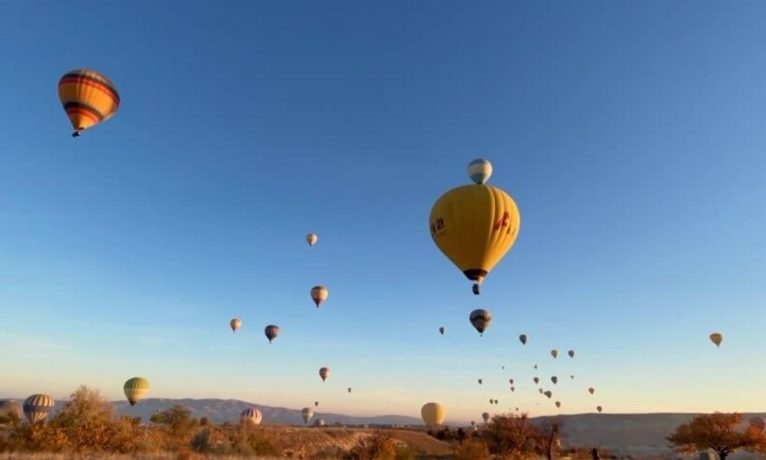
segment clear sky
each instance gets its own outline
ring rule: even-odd
[[[122,381],[137,374],[150,379],[154,397],[219,397],[299,408],[320,399],[322,409],[355,414],[417,414],[424,401],[442,401],[452,418],[475,419],[497,397],[500,410],[518,406],[538,414],[556,413],[552,401],[540,400],[530,379],[559,375],[559,385],[550,387],[565,413],[594,411],[598,403],[608,412],[766,410],[762,349],[766,324],[766,58],[763,2],[394,2],[183,2],[23,2],[5,3],[1,16],[0,110],[0,396],[22,397],[37,391],[64,398],[81,382],[98,388],[111,398],[122,398]],[[442,192],[468,182],[465,167],[475,157],[488,157],[496,168],[491,183],[507,190],[521,207],[522,225],[516,245],[489,277],[479,298],[471,294],[469,281],[435,248],[428,230],[429,209]],[[55,91],[60,75],[81,66],[107,73],[120,91],[123,103],[115,117],[74,140]],[[469,325],[468,313],[477,306],[491,309],[496,320],[482,339]],[[308,293],[314,284],[327,284],[331,295],[321,309],[314,308]],[[548,357],[552,347],[577,350],[576,359]],[[273,322],[283,330],[270,346],[262,329]],[[235,336],[227,327],[231,316],[243,318],[243,328]],[[310,249],[303,239],[310,230],[319,233],[320,244]],[[714,329],[726,336],[719,350],[707,340]],[[324,385],[316,372],[326,364],[334,373]],[[521,332],[531,337],[525,348],[516,339]],[[510,377],[518,381],[515,394],[507,390]]]

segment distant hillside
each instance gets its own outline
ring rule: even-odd
[[[263,413],[263,424],[273,424],[304,425],[300,410],[266,406],[238,400],[204,399],[163,399],[153,398],[141,401],[138,405],[132,407],[126,402],[122,401],[113,403],[118,413],[147,420],[155,413],[165,409],[175,404],[179,404],[189,409],[195,417],[205,417],[216,422],[237,422],[243,409],[250,407],[256,407]],[[321,418],[328,424],[340,423],[346,425],[417,425],[423,422],[418,418],[394,415],[387,415],[367,417],[359,417],[323,412],[320,407],[315,409],[315,418]]]

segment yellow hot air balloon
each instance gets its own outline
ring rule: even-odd
[[[323,286],[319,285],[313,287],[310,292],[311,297],[315,304],[318,309],[320,304],[326,300],[329,294],[328,289]]]
[[[422,418],[426,425],[431,427],[440,426],[444,421],[446,417],[446,408],[442,404],[434,402],[428,402],[421,407],[421,414]]]
[[[711,334],[710,333],[709,339],[718,347],[719,347],[723,340],[723,336],[719,333],[715,332]]]
[[[432,238],[441,251],[460,269],[469,280],[474,281],[474,293],[478,294],[478,287],[493,268],[511,248],[515,241],[520,227],[520,215],[514,200],[502,189],[484,184],[476,183],[455,188],[442,195],[436,202],[432,208],[429,221]]]
[[[124,392],[131,406],[134,405],[145,397],[149,390],[149,383],[147,379],[140,377],[135,377],[126,381],[124,385]]]
[[[233,318],[230,322],[230,326],[232,330],[232,332],[236,332],[241,326],[242,322],[241,320],[237,318]]]
[[[317,235],[314,233],[310,233],[306,235],[306,240],[309,245],[310,246],[314,246],[318,241],[318,235]]]
[[[115,114],[120,104],[120,98],[114,84],[104,75],[94,70],[88,69],[76,69],[65,74],[59,81],[58,90],[60,100],[69,118],[74,130],[73,136],[77,137],[83,131],[109,118]]]

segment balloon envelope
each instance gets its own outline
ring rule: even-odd
[[[319,374],[322,380],[322,381],[326,381],[326,380],[329,376],[331,372],[329,368],[327,367],[323,367],[319,369]]]
[[[723,340],[723,338],[722,334],[716,332],[709,335],[710,339],[716,346],[720,346]]]
[[[124,384],[124,392],[127,399],[131,406],[135,405],[138,402],[143,399],[150,389],[148,380],[141,377],[134,377],[127,380]]]
[[[23,404],[23,411],[28,421],[32,424],[43,421],[47,418],[55,403],[54,399],[50,395],[42,394],[35,394],[28,397]]]
[[[320,305],[326,300],[329,295],[329,291],[326,287],[319,285],[321,286],[315,286],[310,290],[311,297],[315,304],[318,309]]]
[[[120,98],[115,86],[106,76],[94,70],[88,69],[76,69],[65,74],[59,81],[58,90],[60,101],[71,122],[74,131],[73,136],[78,136],[80,132],[108,119],[116,113],[120,103]]]
[[[232,330],[232,332],[236,332],[241,326],[242,323],[240,319],[236,318],[234,318],[230,320],[230,326]]]
[[[421,415],[424,422],[427,426],[437,426],[441,425],[444,421],[446,417],[446,408],[442,404],[434,402],[428,402],[422,406],[421,411]]]
[[[476,159],[469,163],[468,168],[468,174],[471,180],[476,184],[483,184],[487,182],[490,177],[492,173],[492,165],[488,160],[484,159]]]
[[[280,329],[277,325],[267,325],[264,331],[265,335],[269,341],[270,344],[279,334],[280,330]]]
[[[492,321],[492,317],[491,313],[487,310],[481,309],[476,309],[471,312],[469,316],[469,320],[476,330],[481,334],[488,328]]]
[[[558,354],[558,350],[556,349],[552,349],[550,353],[551,355],[554,359],[557,358]]]
[[[490,414],[487,412],[483,412],[482,414],[482,418],[486,424],[487,421],[488,422],[490,418]]]
[[[469,279],[480,285],[494,267],[512,247],[517,237],[520,225],[520,216],[517,206],[511,197],[501,189],[486,185],[467,185],[452,189],[440,197],[432,208],[429,221],[431,236],[437,246],[464,274]]]
[[[570,357],[570,358],[574,358],[575,354],[575,351],[574,350],[570,350],[569,349],[568,354]]]
[[[258,409],[253,407],[245,408],[241,413],[240,418],[241,423],[248,423],[256,425],[260,424],[262,420],[262,413]]]
[[[521,334],[519,337],[520,342],[524,345],[527,343],[528,338],[526,334]]]
[[[314,413],[314,412],[311,408],[307,407],[306,407],[302,409],[301,414],[302,417],[304,421],[304,423],[308,423],[309,420],[313,417]]]
[[[439,328],[439,331],[441,335],[444,335],[445,329],[443,326]]]
[[[306,237],[306,240],[309,245],[310,246],[314,246],[318,241],[318,235],[317,235],[313,233],[309,233]]]

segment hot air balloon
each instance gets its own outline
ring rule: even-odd
[[[550,391],[544,391],[543,395],[544,394],[549,400],[552,396],[552,392]]]
[[[489,403],[492,404],[493,404],[493,399],[489,399]]]
[[[428,402],[421,407],[421,415],[425,424],[430,427],[440,426],[444,421],[446,417],[446,408],[442,404],[434,402]]]
[[[106,76],[94,70],[88,69],[76,69],[65,74],[59,81],[58,90],[60,100],[74,130],[73,137],[79,136],[82,131],[108,119],[116,113],[120,103],[120,98],[115,86]]]
[[[475,426],[475,421],[471,421],[470,423],[472,427]]]
[[[723,336],[719,333],[716,332],[709,335],[710,339],[717,347],[719,347],[723,340]]]
[[[551,381],[554,383],[552,384],[557,384],[558,379],[557,378],[556,376],[552,376],[551,379]]]
[[[555,404],[557,408],[560,408],[561,407],[561,403],[558,401],[556,401]]]
[[[302,417],[304,421],[304,423],[308,423],[311,418],[313,417],[314,413],[314,412],[310,407],[306,407],[302,409],[301,414]]]
[[[538,388],[538,392],[541,394],[543,394],[543,390],[544,391],[542,388]]]
[[[492,165],[488,160],[484,159],[476,159],[469,163],[468,168],[468,174],[472,181],[477,184],[485,184],[490,177],[492,173]]]
[[[320,304],[324,302],[328,298],[329,292],[327,288],[323,286],[314,286],[311,290],[311,297],[315,303],[316,307],[319,308]]]
[[[499,400],[495,399],[494,402],[495,405],[499,404]]]
[[[536,363],[533,367],[535,370],[539,368],[538,367]]]
[[[570,358],[574,358],[575,354],[575,351],[574,350],[570,350],[569,349],[568,354]]]
[[[478,379],[478,383],[481,385],[483,382],[484,381],[480,378]]]
[[[556,359],[558,355],[558,350],[556,349],[554,349],[550,351],[551,356],[555,359]]]
[[[573,379],[576,377],[574,375],[570,375],[570,379],[574,380]]]
[[[535,384],[539,384],[539,377],[533,377],[533,380]]]
[[[241,326],[242,322],[241,320],[237,318],[233,318],[230,322],[230,326],[232,330],[232,332],[236,332]]]
[[[325,421],[322,419],[317,419],[316,421],[315,419],[314,426],[317,427],[321,427],[325,426]]]
[[[514,384],[514,380],[515,379],[511,378],[510,377],[509,382],[512,386]]]
[[[280,329],[277,325],[267,325],[264,331],[265,335],[269,341],[269,343],[272,343],[273,339],[274,339],[279,335]]]
[[[520,342],[524,345],[526,345],[528,338],[526,334],[521,334],[519,337]]]
[[[319,403],[318,401],[315,401],[314,404],[315,407],[318,407]]]
[[[512,392],[515,392],[515,387],[513,386],[511,386],[510,389]]]
[[[476,183],[455,188],[442,195],[436,202],[431,211],[429,222],[431,235],[436,245],[464,274],[469,280],[474,281],[473,292],[478,295],[480,285],[491,270],[511,248],[518,234],[520,223],[520,215],[516,204],[508,194],[499,188],[480,183],[488,178],[487,171],[492,169],[487,161],[487,166],[480,168],[473,178],[477,179]]]
[[[323,367],[319,369],[319,374],[322,380],[322,381],[326,381],[326,380],[329,376],[331,371],[330,370],[328,367]]]
[[[486,424],[488,422],[490,418],[490,414],[487,412],[483,412],[482,414],[482,418]]]
[[[588,392],[592,395],[594,394],[595,390],[593,387],[589,387],[588,390]]]
[[[30,424],[44,421],[52,410],[55,403],[54,399],[50,396],[45,394],[35,394],[28,397],[23,404],[23,412]]]
[[[602,406],[598,405],[600,406],[597,406],[597,410],[600,414],[601,413],[603,409]]]
[[[318,241],[318,235],[317,235],[313,233],[309,233],[306,237],[306,240],[309,245],[310,246],[314,246]]]
[[[352,388],[350,387],[348,387],[347,390],[348,393],[351,393],[352,392]]]
[[[763,431],[766,427],[766,421],[761,417],[755,416],[748,419],[748,423],[750,427],[757,431]]]
[[[241,412],[240,419],[241,423],[247,423],[255,425],[259,425],[262,420],[262,415],[258,408],[250,407],[245,409]]]
[[[149,390],[149,382],[145,378],[139,377],[134,377],[127,380],[124,384],[124,392],[131,406],[133,406],[145,397]]]
[[[441,335],[444,335],[445,329],[443,326],[439,328],[439,331]]]
[[[473,310],[469,316],[469,320],[476,330],[482,335],[484,331],[488,328],[492,320],[492,316],[490,312],[486,310],[482,309]]]

